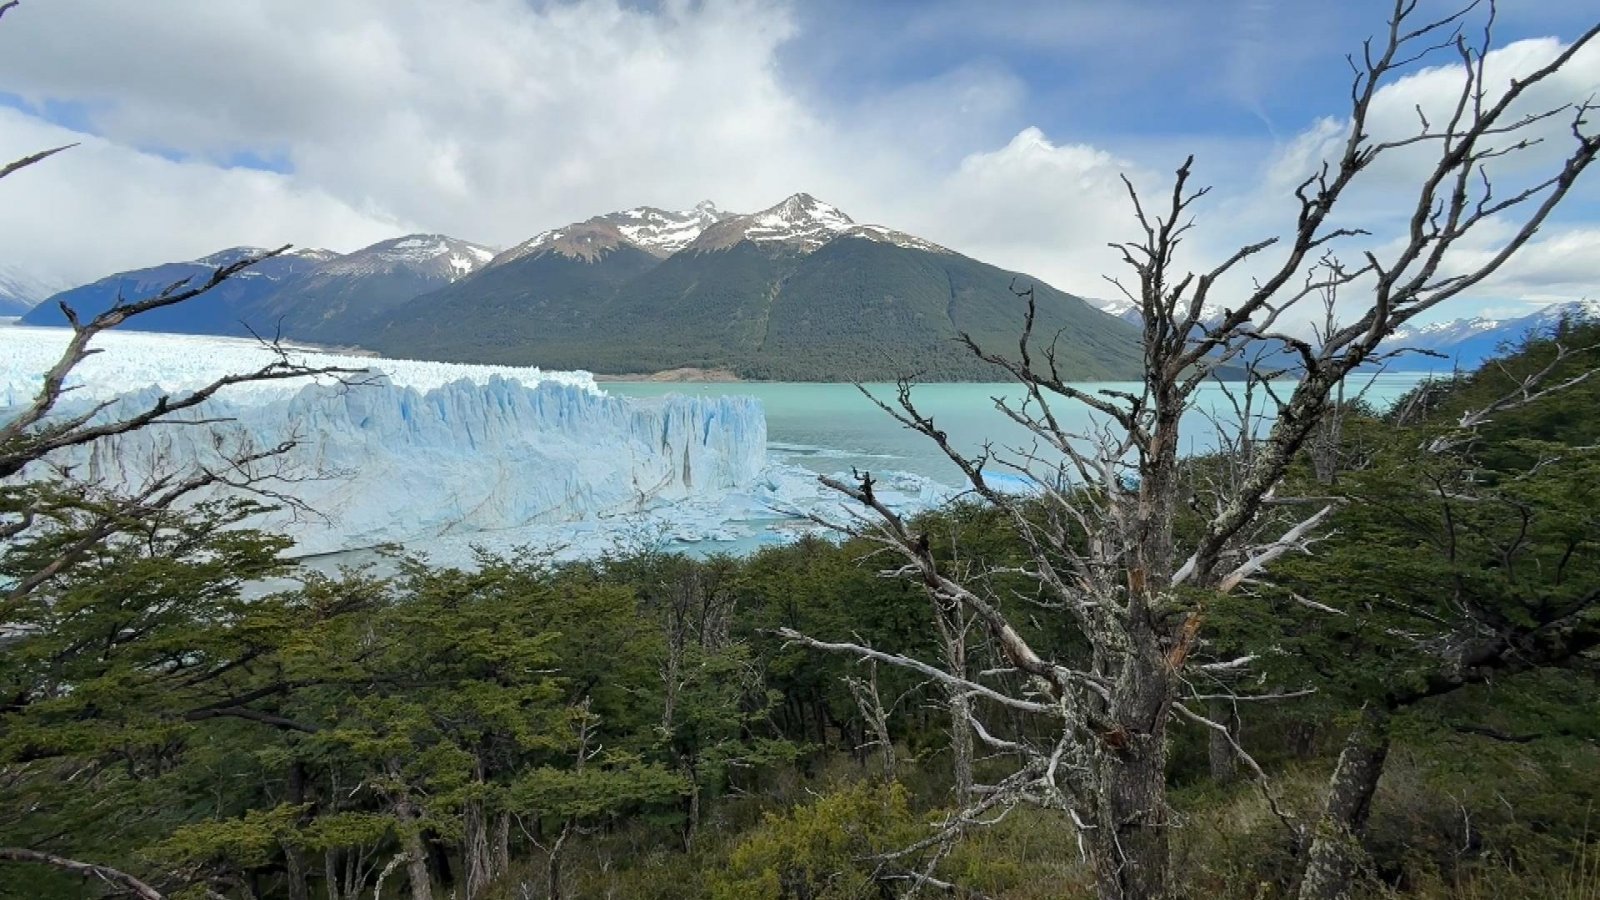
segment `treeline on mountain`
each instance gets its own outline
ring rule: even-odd
[[[1013,355],[1026,306],[1013,291],[1032,288],[1038,299],[1037,335],[1056,342],[1064,378],[1123,380],[1137,376],[1137,330],[1051,287],[956,254],[934,252],[844,235],[802,255],[743,242],[722,250],[681,252],[661,261],[625,245],[592,260],[549,252],[514,260],[423,296],[378,319],[362,343],[390,356],[585,369],[608,374],[646,373],[686,366],[729,369],[746,378],[773,380],[884,381],[913,371],[930,380],[994,380],[999,370],[975,358],[957,339],[965,331],[991,352]]]
[[[998,811],[951,845],[920,846],[944,815],[1012,765],[951,715],[951,695],[922,675],[786,645],[778,628],[941,658],[939,613],[918,584],[881,577],[871,543],[808,538],[744,558],[687,559],[650,546],[590,562],[555,564],[535,554],[483,558],[472,573],[407,561],[392,579],[357,570],[256,597],[246,589],[289,574],[283,538],[236,527],[252,506],[238,501],[129,517],[74,565],[0,605],[0,843],[131,872],[173,897],[417,897],[870,898],[901,895],[925,872],[968,897],[1059,897],[1062,884],[1092,891],[1067,814],[1024,806]],[[1355,894],[1376,897],[1592,897],[1600,887],[1600,686],[1593,647],[1600,638],[1600,378],[1492,414],[1470,442],[1445,446],[1462,414],[1491,407],[1530,374],[1554,366],[1544,385],[1566,384],[1594,365],[1593,353],[1556,358],[1556,347],[1600,346],[1600,326],[1567,326],[1466,377],[1427,384],[1381,415],[1351,400],[1290,481],[1343,501],[1310,554],[1283,559],[1251,600],[1214,598],[1208,649],[1252,658],[1244,676],[1271,702],[1230,702],[1225,670],[1203,691],[1264,770],[1265,787],[1202,727],[1176,730],[1171,765],[1175,863],[1186,896],[1287,898],[1305,868],[1305,839],[1285,822],[1315,822],[1352,734],[1382,742]],[[1008,524],[984,507],[957,505],[916,522],[942,561],[982,572],[1034,646],[1066,659],[1082,652],[1081,638],[1036,600]],[[36,484],[0,489],[0,512],[53,515],[64,526],[4,544],[0,577],[14,581],[79,540],[93,497]],[[0,855],[0,898],[79,898],[115,893],[109,882]],[[1488,674],[1438,662],[1464,631],[1488,644],[1512,635],[1531,643],[1495,658]],[[1000,667],[987,638],[974,628],[955,639],[970,673]],[[970,696],[1000,741],[1036,725]],[[1190,459],[1186,478],[1218,478],[1229,458]]]

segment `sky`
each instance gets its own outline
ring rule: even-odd
[[[407,232],[437,232],[504,248],[548,228],[640,204],[683,209],[705,198],[734,211],[756,211],[802,190],[840,207],[858,221],[889,225],[1090,298],[1114,295],[1106,278],[1126,271],[1108,243],[1137,236],[1121,177],[1158,194],[1187,154],[1195,154],[1195,179],[1214,188],[1198,207],[1184,262],[1198,267],[1294,225],[1293,184],[1330,151],[1349,112],[1349,54],[1384,26],[1393,3],[1376,0],[462,0],[27,0],[0,18],[0,161],[69,142],[78,146],[0,182],[0,269],[63,287],[143,265],[197,257],[227,246],[295,244],[347,251]],[[1600,295],[1600,171],[1591,172],[1518,260],[1431,318],[1523,314],[1545,303]],[[1490,70],[1505,79],[1544,62],[1595,22],[1592,0],[1500,0]],[[1350,212],[1374,235],[1340,248],[1349,258],[1393,245],[1421,169],[1402,154],[1349,197]],[[1426,60],[1380,96],[1373,118],[1382,127],[1412,127],[1416,112],[1447,103],[1459,72],[1445,55]],[[1537,98],[1552,105],[1600,95],[1600,45],[1589,47]],[[1495,222],[1459,254],[1464,261],[1490,254],[1511,225]],[[1571,141],[1561,120],[1530,156],[1547,167]],[[1420,13],[1454,11],[1439,0],[1420,0]],[[1508,184],[1539,169],[1509,167]]]

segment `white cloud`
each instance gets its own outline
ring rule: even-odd
[[[1146,177],[1131,163],[1093,146],[1052,143],[1039,129],[1029,127],[998,150],[971,154],[930,193],[925,208],[909,212],[927,236],[994,264],[1034,274],[1063,289],[1092,296],[1103,296],[1114,289],[1101,278],[1101,274],[1120,274],[1119,254],[1106,243],[1131,237],[1130,202],[1119,175],[1124,173],[1143,181]]]
[[[88,137],[0,108],[0,158],[75,139],[85,146],[0,183],[0,264],[25,263],[53,277],[85,279],[119,268],[199,255],[228,244],[288,242],[348,249],[406,230],[430,230],[503,246],[594,213],[641,204],[684,206],[708,197],[731,209],[754,209],[804,189],[837,204],[860,220],[881,222],[1088,295],[1112,291],[1100,278],[1124,268],[1106,244],[1135,234],[1121,172],[1146,189],[1165,189],[1133,145],[1095,146],[1025,125],[1031,85],[1000,63],[966,63],[849,97],[814,97],[785,79],[782,50],[799,28],[793,8],[759,0],[667,0],[649,9],[615,0],[462,0],[447,7],[421,0],[147,0],[60,0],[24,4],[0,22],[0,82],[29,102],[64,101],[102,137]],[[1199,263],[1293,224],[1294,205],[1286,190],[1339,139],[1340,120],[1320,119],[1277,148],[1240,141],[1219,160],[1198,159],[1199,172],[1222,170],[1230,180],[1200,206],[1190,256]],[[1103,38],[1137,26],[1155,7],[1118,14],[1110,6],[1063,17],[1049,4],[1023,5],[1008,19],[941,2],[907,26],[943,34],[1000,25],[1043,46],[1105,49]],[[1583,282],[1600,263],[1575,262],[1553,232],[1496,291],[1539,290],[1555,298]],[[1385,91],[1373,118],[1386,128],[1411,124],[1415,102],[1434,110],[1454,85],[1448,68],[1420,72]],[[1403,168],[1373,173],[1376,189],[1350,198],[1358,214],[1383,223],[1404,197],[1392,187],[1416,175]],[[1526,40],[1492,58],[1497,75],[1548,57],[1556,43]],[[1542,99],[1600,87],[1600,52],[1594,52]],[[239,152],[287,160],[289,176],[227,167]],[[1148,135],[1139,139],[1176,163],[1189,141]]]
[[[220,169],[205,163],[177,162],[46,124],[10,109],[0,109],[0,160],[11,160],[41,149],[80,141],[79,145],[0,180],[0,241],[5,263],[51,282],[79,283],[114,272],[165,261],[189,259],[225,246],[294,244],[349,250],[410,229],[409,225],[379,212],[360,210],[314,186],[272,173],[241,169]]]

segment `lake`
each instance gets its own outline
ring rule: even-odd
[[[929,439],[904,427],[871,403],[853,385],[820,383],[672,383],[608,382],[601,385],[607,391],[630,397],[656,397],[672,394],[739,394],[757,397],[765,405],[770,454],[774,462],[789,463],[826,475],[855,468],[912,472],[954,486],[960,483],[960,473]],[[1011,383],[931,383],[914,388],[913,399],[962,452],[975,453],[986,439],[1004,447],[1026,445],[1032,435],[993,408],[995,396],[1019,402],[1024,391]],[[1208,386],[1197,396],[1196,411],[1184,420],[1186,453],[1214,447],[1215,431],[1208,418],[1197,411],[1210,411],[1227,420],[1234,416],[1220,386]],[[1365,376],[1351,382],[1350,393],[1363,389],[1366,401],[1384,409],[1426,377],[1422,372],[1399,372]],[[1091,423],[1090,411],[1080,404],[1065,404],[1056,412],[1068,428],[1080,428]],[[1079,383],[1084,390],[1137,391],[1137,383]],[[896,387],[890,384],[864,385],[876,396],[893,405]]]

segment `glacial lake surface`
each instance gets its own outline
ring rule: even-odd
[[[756,397],[764,404],[767,422],[769,454],[773,462],[790,463],[824,475],[856,469],[909,472],[957,487],[961,482],[960,473],[931,440],[906,428],[872,403],[854,385],[827,383],[722,382],[712,383],[602,382],[603,390],[630,397],[658,397],[673,394],[736,394]],[[994,397],[1006,398],[1016,407],[1025,394],[1015,383],[930,383],[913,388],[913,400],[964,454],[977,453],[987,440],[999,448],[1031,447],[1033,435],[995,409]],[[1231,424],[1237,418],[1222,386],[1203,387],[1184,425],[1186,454],[1215,448],[1216,433],[1212,418]],[[1345,389],[1347,398],[1359,393],[1372,405],[1383,410],[1428,376],[1420,372],[1393,372],[1352,378]],[[1076,431],[1092,424],[1090,409],[1078,403],[1061,403],[1052,408],[1065,428]],[[1087,391],[1137,392],[1138,383],[1089,383],[1074,385]],[[863,385],[876,397],[894,406],[897,392],[892,383]]]

